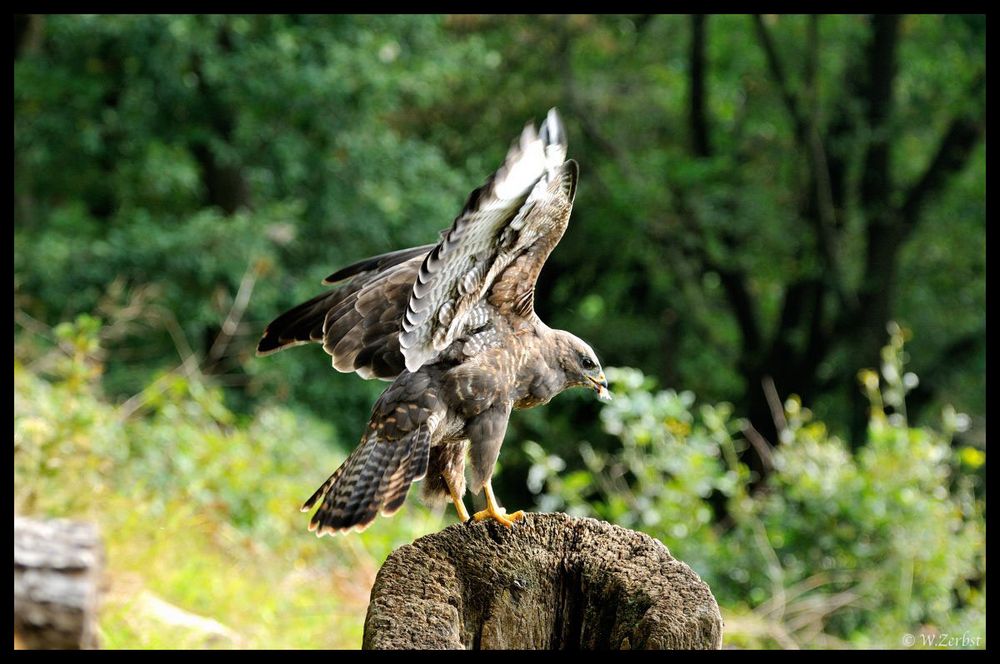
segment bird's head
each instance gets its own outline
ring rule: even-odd
[[[608,387],[608,383],[599,361],[594,351],[588,344],[577,337],[567,332],[558,330],[558,361],[566,379],[565,387],[583,386],[594,390],[601,400],[610,401],[612,397]]]

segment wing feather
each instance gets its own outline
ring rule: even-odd
[[[407,369],[414,372],[464,334],[467,315],[483,297],[496,278],[523,252],[541,237],[528,221],[546,206],[550,182],[561,177],[566,151],[565,130],[556,111],[551,109],[539,134],[530,123],[508,152],[503,164],[482,186],[472,192],[464,208],[436,246],[427,255],[418,272],[402,322],[402,332],[398,338]]]
[[[436,244],[387,253],[360,261],[331,274],[325,281],[338,287],[286,312],[268,326],[258,346],[258,354],[266,354],[302,343],[321,342],[337,371],[354,372],[365,378],[392,379],[404,370],[415,371],[472,330],[482,330],[494,315],[532,316],[534,284],[545,261],[564,233],[574,198],[578,171],[575,162],[566,160],[566,131],[555,109],[551,109],[539,132],[529,123],[511,147],[499,169],[470,195],[462,211]]]
[[[356,372],[364,378],[392,379],[404,369],[404,360],[398,342],[401,318],[407,304],[412,286],[422,261],[433,244],[381,255],[361,261],[332,274],[326,281],[337,284],[337,288],[314,298],[284,313],[267,326],[256,350],[260,356],[305,343],[320,342],[331,357],[334,368],[343,372]]]
[[[575,161],[567,160],[549,181],[539,183],[531,196],[537,196],[540,203],[525,218],[521,238],[526,246],[509,265],[504,266],[502,271],[492,282],[486,299],[502,315],[514,315],[524,318],[534,316],[533,299],[537,279],[548,257],[565,232],[572,209],[578,177],[578,167]]]

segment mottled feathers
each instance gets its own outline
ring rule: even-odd
[[[337,289],[320,295],[284,313],[267,326],[256,350],[262,355],[305,343],[320,342],[331,357],[334,368],[342,372],[356,372],[364,378],[393,379],[404,367],[398,340],[400,328],[399,323],[420,264],[433,245],[393,252],[359,262],[328,276],[324,283],[340,283]]]
[[[391,514],[401,506],[411,483],[428,475],[424,493],[434,500],[447,490],[443,477],[463,494],[466,438],[470,438],[476,490],[491,475],[513,403],[509,397],[516,377],[511,370],[495,371],[486,376],[462,369],[489,355],[498,367],[513,368],[516,358],[503,356],[511,336],[540,323],[533,311],[534,285],[545,261],[565,231],[575,193],[579,169],[574,161],[566,161],[566,131],[553,108],[538,132],[530,123],[512,145],[498,170],[470,195],[458,216],[435,244],[401,250],[366,259],[333,273],[324,281],[334,288],[284,313],[268,325],[257,348],[260,355],[305,343],[321,343],[336,370],[393,381],[377,402],[357,448],[304,505],[304,511],[319,506],[309,526],[319,534],[366,527],[379,513]]]
[[[421,265],[403,318],[400,344],[408,370],[414,371],[447,347],[464,332],[465,317],[494,281],[518,255],[542,236],[542,232],[529,223],[535,210],[543,208],[549,194],[550,183],[572,179],[571,189],[575,188],[576,173],[575,162],[568,173],[564,168],[566,150],[565,131],[554,109],[549,113],[540,135],[530,123],[509,151],[502,165],[485,183],[470,195],[464,208],[442,239],[426,257]]]
[[[391,515],[401,507],[411,484],[426,475],[429,462],[431,439],[442,418],[442,405],[435,389],[431,385],[433,376],[407,374],[406,380],[396,381],[383,393],[375,404],[370,422],[358,446],[336,471],[303,505],[302,510],[307,512],[320,502],[320,507],[312,517],[309,528],[319,535],[353,528],[364,529],[378,514]]]

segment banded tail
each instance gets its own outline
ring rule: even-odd
[[[319,536],[356,529],[362,531],[380,514],[390,516],[401,507],[412,483],[423,478],[427,474],[432,429],[426,424],[397,440],[386,440],[380,437],[378,430],[370,430],[363,441],[335,472],[303,505],[302,511],[308,511],[321,501],[320,506],[310,521],[309,528]]]

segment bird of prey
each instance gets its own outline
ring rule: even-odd
[[[533,303],[536,278],[567,227],[576,190],[579,166],[567,157],[566,131],[556,111],[551,109],[539,131],[529,122],[496,172],[469,196],[463,209],[436,243],[375,256],[341,269],[323,281],[337,287],[289,310],[268,325],[257,348],[258,356],[308,342],[322,343],[336,370],[392,381],[376,402],[358,447],[304,504],[303,512],[319,505],[308,526],[319,535],[366,528],[379,513],[389,516],[401,508],[411,483],[423,479],[423,499],[431,504],[451,498],[462,522],[470,520],[462,500],[467,486],[465,468],[468,457],[472,493],[485,489],[486,509],[472,516],[477,521],[491,518],[510,528],[524,513],[506,514],[493,493],[491,478],[512,410],[543,405],[565,389],[577,386],[592,388],[601,399],[610,399],[606,379],[592,347],[568,332],[549,328],[535,313]]]

